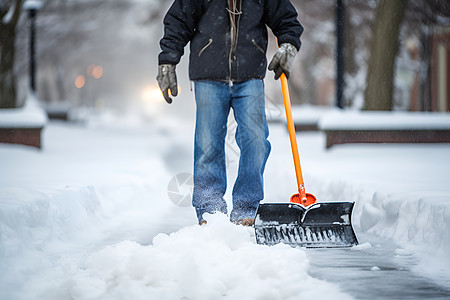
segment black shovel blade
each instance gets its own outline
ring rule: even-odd
[[[292,203],[282,203],[260,204],[258,208],[255,220],[255,230],[256,240],[258,244],[271,245],[283,243],[295,246],[311,248],[332,248],[351,247],[358,244],[357,239],[352,227],[351,218],[354,202],[328,202],[326,203],[316,203],[306,208],[298,204]]]

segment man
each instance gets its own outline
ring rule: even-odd
[[[194,155],[194,187],[192,203],[196,210],[199,224],[205,223],[203,213],[227,212],[227,205],[223,198],[227,187],[226,176],[225,146],[226,126],[229,113],[232,108],[237,123],[236,140],[240,150],[239,169],[232,193],[233,208],[230,215],[231,222],[245,225],[252,225],[260,201],[264,199],[263,186],[263,173],[270,150],[270,144],[267,139],[268,129],[265,113],[264,79],[267,65],[266,54],[268,41],[267,26],[271,29],[277,38],[280,46],[269,65],[269,70],[275,71],[275,80],[284,72],[288,77],[293,60],[301,45],[300,38],[303,29],[297,19],[297,13],[289,0],[175,0],[164,19],[164,36],[160,42],[162,51],[159,55],[159,67],[157,79],[164,97],[168,103],[173,102],[168,93],[177,97],[177,82],[175,68],[184,52],[184,48],[190,41],[189,77],[195,83],[196,119]]]

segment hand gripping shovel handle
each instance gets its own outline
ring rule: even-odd
[[[285,74],[283,73],[280,77],[281,84],[284,103],[286,114],[287,123],[290,141],[293,157],[295,169],[298,188],[299,194],[294,194],[289,201],[300,204],[306,207],[316,202],[316,198],[311,194],[306,193],[302,174],[297,143],[295,132],[295,128],[292,115],[291,103],[290,98],[288,84],[287,79]]]

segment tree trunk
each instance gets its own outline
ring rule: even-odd
[[[400,26],[404,16],[408,0],[381,0],[377,8],[374,27],[374,32],[370,56],[368,64],[367,81],[367,85],[365,91],[365,110],[392,110],[394,84],[394,75],[395,59],[397,55],[399,38]]]
[[[23,0],[15,0],[13,4],[12,3],[14,11],[12,16],[9,20],[5,20],[5,16],[8,12],[10,8],[2,7],[0,9],[0,42],[1,40],[0,49],[0,108],[12,108],[16,107],[17,100],[16,89],[16,83],[14,71],[15,44],[16,26],[19,18]]]
[[[10,26],[5,26],[1,28],[2,33],[0,34],[2,41],[1,51],[0,78],[0,108],[14,108],[16,103],[16,95],[15,80],[13,71],[14,51],[14,36],[11,42],[11,33]]]

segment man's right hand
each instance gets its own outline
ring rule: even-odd
[[[175,69],[175,65],[167,64],[159,65],[158,70],[157,80],[160,88],[165,99],[168,104],[172,103],[172,99],[169,96],[169,88],[170,90],[170,94],[175,97],[178,93],[177,80]]]

